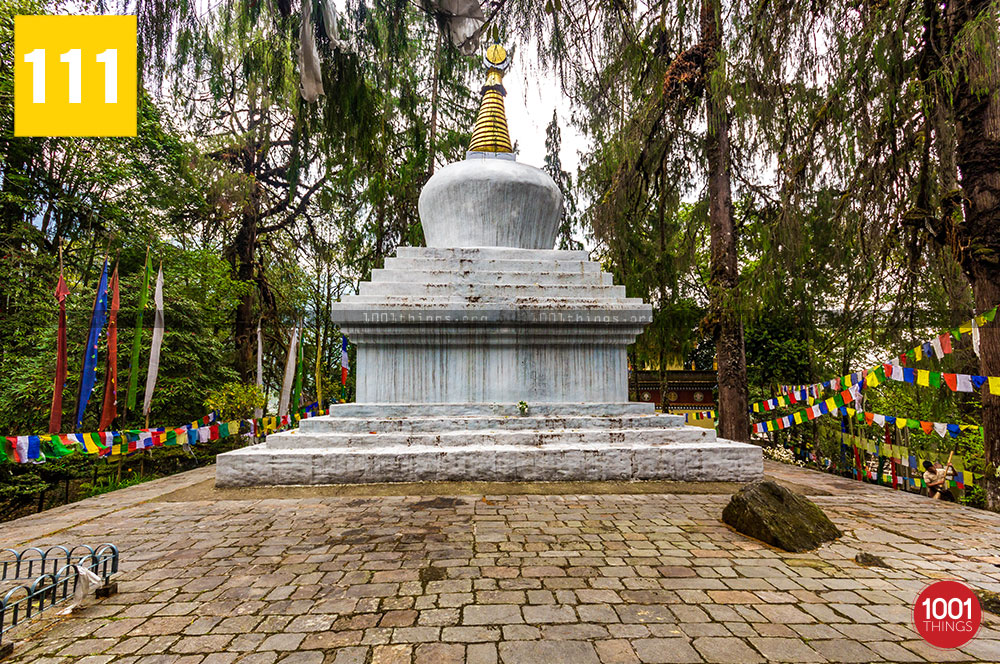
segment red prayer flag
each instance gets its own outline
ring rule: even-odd
[[[109,286],[111,293],[111,302],[108,321],[107,340],[108,355],[107,356],[106,375],[102,413],[99,426],[100,430],[109,429],[117,416],[117,327],[116,320],[119,307],[119,286],[118,269],[117,264]]]
[[[59,305],[59,317],[57,341],[57,362],[49,422],[48,433],[58,433],[61,429],[63,390],[66,382],[67,368],[66,317],[65,299],[69,293],[61,269],[55,292],[55,296]]]
[[[865,411],[864,415],[866,422],[868,425],[872,425],[874,421],[874,413],[866,412]]]
[[[920,426],[922,430],[923,430],[925,434],[931,434],[933,430],[933,422],[920,421]]]
[[[219,427],[216,423],[210,426],[210,441],[214,441],[219,439]]]
[[[951,334],[947,332],[940,335],[939,339],[943,353],[948,354],[952,353],[951,338]]]
[[[957,374],[953,373],[943,373],[942,375],[945,382],[952,391],[957,391]]]

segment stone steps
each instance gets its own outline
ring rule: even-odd
[[[413,417],[446,418],[502,416],[521,416],[520,407],[515,403],[375,403],[353,402],[331,405],[328,415],[304,420],[302,424],[328,419],[333,420],[341,418],[406,418]],[[671,415],[656,415],[654,404],[637,402],[589,403],[565,402],[542,402],[529,404],[529,417],[622,417],[632,415],[642,415],[662,417],[682,417]]]
[[[216,482],[219,487],[267,485],[297,485],[392,482],[447,481],[624,481],[635,480],[722,481],[751,481],[760,477],[763,470],[760,447],[720,440],[702,443],[669,441],[655,446],[627,441],[586,449],[571,443],[555,443],[539,447],[500,445],[486,448],[474,445],[447,447],[417,445],[354,449],[322,447],[274,450],[258,444],[218,456]]]
[[[447,283],[421,283],[416,280],[393,282],[363,282],[360,287],[359,296],[396,297],[446,297],[467,300],[509,300],[545,298],[550,299],[562,299],[581,298],[604,301],[625,299],[625,286],[580,284],[548,284],[468,283],[457,282]]]
[[[614,285],[612,275],[595,270],[586,272],[572,271],[525,271],[473,270],[412,268],[406,269],[389,267],[372,271],[371,281],[375,283],[388,283],[413,282],[429,284],[478,284],[547,286],[552,285],[586,285],[607,286]]]
[[[590,262],[590,253],[584,250],[530,249],[507,247],[470,247],[452,248],[399,246],[396,251],[396,256],[402,258],[422,258],[468,260],[498,260],[571,261]]]
[[[648,324],[649,310],[639,298],[623,298],[610,300],[584,296],[572,297],[549,295],[529,297],[507,296],[490,299],[478,298],[473,300],[458,294],[444,293],[436,297],[431,295],[415,296],[392,293],[383,295],[367,293],[361,295],[347,296],[336,306],[337,313],[356,309],[355,305],[383,305],[394,310],[446,308],[471,311],[500,309],[507,310],[542,310],[554,316],[572,314],[578,311],[592,311],[596,314],[607,312],[611,314],[617,311],[644,313],[647,319],[642,324]]]
[[[267,436],[266,446],[270,450],[318,448],[353,449],[363,448],[423,446],[445,448],[471,446],[487,449],[498,446],[521,447],[543,447],[553,444],[567,444],[583,448],[621,444],[640,445],[653,447],[678,443],[715,442],[715,430],[692,427],[618,429],[610,427],[604,429],[504,430],[444,430],[436,432],[410,432],[406,431],[366,433],[346,432],[306,432],[295,430]]]
[[[548,431],[559,430],[660,429],[684,426],[684,417],[677,415],[641,415],[617,417],[521,416],[494,417],[475,416],[465,417],[403,417],[399,418],[383,417],[363,418],[322,416],[301,421],[299,431],[304,435],[335,433],[351,434],[390,433],[465,432],[491,430],[521,431],[526,430]]]
[[[600,273],[602,269],[597,262],[562,259],[535,260],[528,258],[485,259],[424,257],[390,257],[385,260],[384,269],[405,271],[410,270],[437,270],[466,272],[475,271],[506,273],[511,272],[523,272],[536,273],[541,272],[573,274],[579,275],[583,274]]]

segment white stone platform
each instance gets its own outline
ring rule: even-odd
[[[345,404],[332,407],[330,415],[302,421],[298,430],[268,436],[266,443],[219,455],[216,482],[220,486],[288,485],[436,481],[674,480],[748,481],[759,478],[763,469],[759,447],[717,439],[713,430],[684,426],[682,416],[655,414],[651,404],[532,404],[524,416],[516,404],[425,404],[410,406],[386,404]]]

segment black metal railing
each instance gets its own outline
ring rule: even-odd
[[[91,571],[100,578],[105,587],[110,586],[110,576],[118,571],[119,555],[118,548],[111,544],[104,544],[94,548],[84,545],[72,547],[54,546],[44,550],[33,547],[19,552],[11,549],[0,550],[0,582],[9,582],[28,579],[33,579],[31,583],[14,586],[5,592],[0,600],[0,658],[12,652],[12,644],[3,644],[3,637],[8,630],[73,597],[80,582],[78,567]]]

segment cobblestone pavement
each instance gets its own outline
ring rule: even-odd
[[[124,556],[119,593],[66,617],[43,620],[17,633],[13,662],[197,664],[262,663],[346,664],[555,663],[977,661],[1000,662],[1000,618],[986,613],[979,635],[961,651],[939,651],[922,642],[911,626],[911,608],[918,591],[934,579],[958,578],[976,588],[1000,592],[1000,515],[945,504],[796,468],[767,463],[768,475],[813,489],[814,498],[847,534],[839,541],[808,554],[786,554],[734,533],[719,521],[728,496],[659,494],[563,495],[359,496],[176,500],[164,495],[212,478],[210,467],[0,525],[0,545],[116,542]],[[883,556],[892,569],[860,567],[852,559],[861,550]]]

